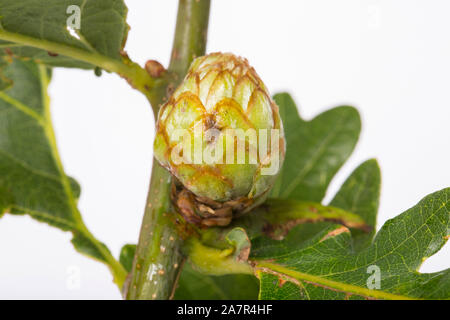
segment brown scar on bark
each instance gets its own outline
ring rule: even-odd
[[[126,59],[129,59],[128,53],[124,50],[123,49],[119,51],[120,56]]]
[[[341,227],[340,227],[331,231],[324,236],[319,242],[322,242],[332,237],[335,237],[343,233],[350,233],[350,231],[347,227],[343,226]]]
[[[177,50],[175,48],[172,52],[172,56],[171,58],[175,60],[176,59],[178,59],[179,55]]]

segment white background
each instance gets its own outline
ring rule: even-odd
[[[329,200],[351,171],[364,160],[376,156],[382,168],[383,183],[378,226],[417,203],[423,196],[450,185],[450,128],[450,44],[448,32],[450,25],[448,1],[374,0],[313,0],[306,1],[216,0],[212,3],[209,34],[208,52],[229,51],[248,58],[272,93],[289,90],[297,102],[302,116],[308,119],[329,108],[341,104],[355,105],[361,113],[363,124],[362,134],[355,152],[334,180],[327,196]],[[106,243],[117,257],[123,243],[136,243],[144,206],[152,159],[153,121],[151,110],[143,96],[133,90],[119,77],[105,73],[99,79],[92,72],[60,69],[55,70],[50,92],[57,137],[66,171],[80,182],[82,189],[80,208],[88,226],[97,237]],[[0,298],[121,298],[106,267],[76,253],[70,243],[71,235],[24,217],[5,216],[0,222]],[[167,66],[176,18],[176,1],[128,0],[130,31],[126,48],[132,58],[143,64],[148,58],[157,59]],[[428,272],[440,270],[449,266],[450,248],[448,244],[441,252],[426,261],[421,270]]]

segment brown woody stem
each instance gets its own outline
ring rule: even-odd
[[[170,204],[170,191],[171,179],[170,174],[154,160],[149,192],[138,244],[131,274],[129,280],[128,289],[124,296],[128,299],[169,299],[174,291],[184,258],[181,252],[182,241],[176,226],[176,217]],[[210,0],[179,0],[178,14],[174,41],[170,65],[168,70],[167,81],[163,81],[158,89],[158,97],[151,100],[156,118],[159,107],[183,78],[194,58],[205,54],[210,4]]]

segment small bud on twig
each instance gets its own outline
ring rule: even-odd
[[[148,60],[145,65],[145,68],[151,77],[156,78],[160,77],[165,71],[165,69],[158,61],[154,60]]]

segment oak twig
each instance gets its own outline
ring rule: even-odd
[[[125,295],[127,299],[169,299],[174,291],[184,258],[180,250],[182,241],[176,228],[176,218],[170,204],[170,191],[171,179],[170,174],[154,160],[149,192],[138,244],[127,291]],[[204,55],[206,43],[210,4],[210,0],[180,0],[178,10],[177,21],[171,60],[167,75],[167,80],[158,90],[158,97],[153,99],[152,103],[155,115],[163,101],[170,95],[186,73],[190,64],[195,57]]]

